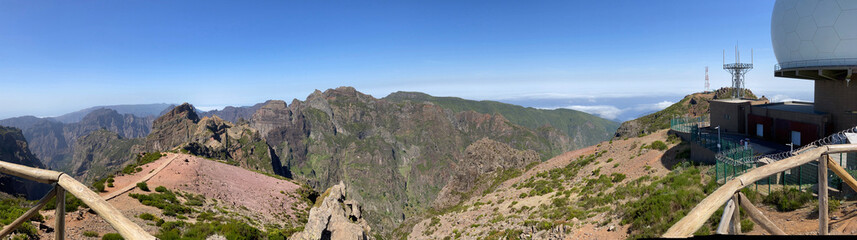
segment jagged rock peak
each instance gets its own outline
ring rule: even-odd
[[[160,118],[168,117],[169,118],[174,118],[178,116],[191,120],[194,122],[198,122],[200,119],[198,115],[197,115],[194,106],[186,102],[174,108],[169,112]]]
[[[370,95],[357,91],[354,87],[346,86],[342,86],[334,89],[329,89],[325,91],[322,95],[327,98],[338,97],[338,96],[353,97],[364,101],[368,100],[371,101],[376,99]]]
[[[262,136],[267,136],[268,133],[276,128],[285,126],[288,122],[290,120],[291,112],[285,102],[281,100],[269,100],[252,115],[251,122],[251,127],[258,130]]]
[[[289,106],[282,100],[269,100],[265,102],[265,104],[260,108],[271,109],[285,109]]]
[[[101,108],[96,110],[95,110],[86,115],[82,118],[81,122],[98,121],[98,119],[119,118],[123,116],[116,111],[116,110],[105,108]]]
[[[345,184],[341,182],[333,186],[322,195],[323,199],[320,205],[311,209],[308,221],[303,231],[296,233],[290,237],[290,239],[309,240],[332,239],[363,240],[370,239],[370,234],[371,229],[365,219],[362,218],[362,209],[356,201],[347,198],[347,190]]]

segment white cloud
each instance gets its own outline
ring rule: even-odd
[[[608,119],[615,120],[624,112],[628,109],[620,109],[614,106],[606,105],[585,106],[579,105],[571,105],[573,106],[563,107],[566,108],[576,110],[588,113],[597,115],[600,117]]]
[[[650,104],[642,104],[638,105],[635,109],[641,111],[659,111],[664,109],[675,103],[668,101],[663,101],[658,103]]]
[[[628,118],[628,116],[621,116],[627,113],[633,115],[640,113],[650,112],[663,110],[673,104],[673,102],[665,101],[649,104],[639,104],[635,107],[621,108],[610,105],[573,105],[559,108],[571,109],[596,115],[603,118],[613,120],[620,120],[619,117]],[[543,108],[546,109],[557,109],[555,108]]]
[[[780,94],[777,94],[770,98],[770,101],[773,102],[777,102],[794,101],[805,101],[799,99],[793,98],[789,96]]]
[[[195,106],[195,108],[201,111],[207,111],[216,110],[220,110],[225,108],[225,106]]]

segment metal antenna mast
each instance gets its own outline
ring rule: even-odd
[[[725,64],[725,49],[723,52],[723,69],[730,73],[732,77],[733,98],[743,98],[744,82],[744,75],[752,69],[753,69],[753,52],[751,48],[751,63],[740,63],[740,53],[736,44],[735,51],[735,57],[736,59],[735,63]]]
[[[706,66],[705,69],[705,90],[706,92],[710,90],[709,77],[708,70],[708,66]]]

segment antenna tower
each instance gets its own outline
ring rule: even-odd
[[[708,66],[706,66],[705,69],[705,90],[707,93],[710,89],[709,78],[708,70]]]
[[[744,75],[748,72],[753,68],[753,51],[751,48],[751,63],[740,63],[740,53],[736,44],[735,51],[735,63],[725,64],[725,50],[723,50],[723,69],[730,73],[732,77],[733,98],[743,98],[744,82]]]

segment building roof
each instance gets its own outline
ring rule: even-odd
[[[808,114],[826,114],[824,113],[818,112],[814,110],[814,104],[811,102],[788,101],[786,102],[782,102],[766,104],[752,106],[755,107],[759,107],[776,110],[791,112],[803,113]]]

